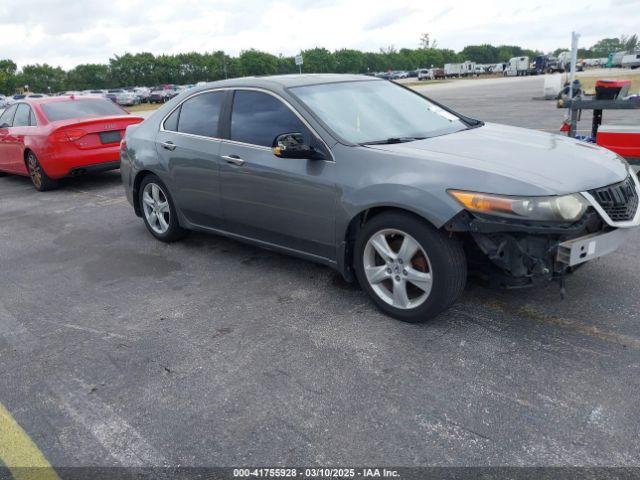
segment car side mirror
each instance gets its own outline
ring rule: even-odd
[[[273,140],[272,149],[274,155],[280,158],[305,159],[320,159],[325,158],[323,154],[312,146],[305,144],[303,133],[288,133],[279,135]]]

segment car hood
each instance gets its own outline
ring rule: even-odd
[[[433,138],[405,143],[370,146],[377,149],[416,159],[449,163],[453,165],[513,179],[519,184],[529,184],[536,187],[537,191],[552,194],[563,194],[584,191],[622,181],[628,174],[625,163],[614,153],[598,146],[563,136],[515,127],[487,123],[483,126]],[[504,191],[493,191],[488,193],[514,194],[506,183]],[[482,184],[476,187],[482,191]]]

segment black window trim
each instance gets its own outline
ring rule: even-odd
[[[220,141],[221,123],[223,119],[223,114],[227,100],[227,96],[224,95],[221,102],[219,115],[218,118],[217,132],[216,136],[210,136],[194,134],[186,132],[179,132],[180,124],[180,120],[182,112],[182,108],[185,103],[191,99],[203,94],[212,93],[217,93],[213,90],[211,91],[207,91],[199,92],[186,99],[173,109],[171,113],[164,118],[161,126],[164,131],[190,136],[203,139],[208,139]],[[178,117],[176,126],[177,130],[176,131],[164,129],[164,125],[169,116],[171,116],[178,109]]]
[[[26,105],[29,109],[29,117],[28,115],[29,123],[32,115],[37,124],[33,125],[29,124],[30,125],[23,125],[19,127],[17,127],[13,126],[13,124],[15,121],[15,115],[17,112],[17,108],[12,121],[12,129],[13,128],[35,127],[39,126],[38,125],[38,123],[37,118],[33,109],[31,105],[25,102],[17,102],[16,105]]]
[[[239,90],[250,91],[256,91],[268,94],[280,101],[309,129],[310,133],[318,139],[324,147],[329,157],[323,160],[334,162],[333,153],[325,141],[301,114],[285,99],[276,93],[266,89],[258,87],[231,86],[225,87],[213,88],[197,92],[186,98],[173,108],[165,115],[160,123],[160,131],[203,139],[228,143],[252,148],[260,150],[266,150],[271,151],[271,147],[235,141],[230,139],[230,131],[232,103],[234,92]],[[223,100],[219,118],[218,131],[219,137],[210,137],[187,133],[174,131],[165,129],[164,125],[167,119],[176,109],[181,108],[182,104],[195,96],[216,91],[226,91],[227,95]]]
[[[229,90],[220,88],[221,89],[213,89],[200,91],[193,94],[186,98],[173,108],[165,115],[160,123],[160,132],[164,132],[198,138],[207,140],[218,141],[223,140],[219,138],[221,129],[221,123],[223,120],[223,115],[226,103],[226,95],[222,100],[218,121],[218,137],[213,137],[183,132],[165,129],[165,124],[167,120],[175,111],[179,109],[177,128],[179,128],[179,123],[182,105],[187,101],[197,96],[208,93]]]
[[[19,103],[15,103],[15,104],[8,106],[3,112],[3,114],[9,109],[14,107],[15,105],[15,109],[11,118],[10,126],[5,128],[13,128],[13,123],[15,116],[15,112],[16,114]]]

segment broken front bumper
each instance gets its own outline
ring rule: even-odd
[[[588,200],[590,206],[579,221],[571,223],[526,221],[462,211],[447,223],[444,229],[461,234],[467,254],[470,273],[478,274],[493,284],[511,287],[525,286],[565,275],[584,263],[615,251],[640,224],[640,183],[637,176],[632,172],[622,182],[580,193]]]
[[[446,224],[445,229],[462,235],[467,256],[470,273],[484,279],[494,286],[515,287],[522,287],[544,282],[571,272],[581,264],[612,252],[630,237],[635,228],[615,228],[609,225],[595,209],[590,209],[580,221],[570,224],[549,224],[517,222],[495,217],[483,216],[463,212]]]

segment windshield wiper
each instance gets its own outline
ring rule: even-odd
[[[402,143],[425,139],[426,137],[392,137],[383,140],[369,141],[360,143],[360,145],[374,145],[393,144]]]
[[[465,122],[469,125],[467,129],[477,128],[480,127],[484,126],[485,123],[483,121],[475,119],[469,119]]]

